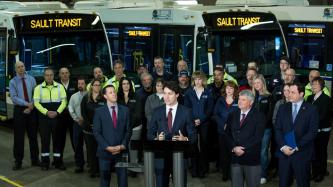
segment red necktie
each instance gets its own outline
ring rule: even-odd
[[[170,133],[172,130],[172,108],[170,108],[168,114],[168,118],[167,116],[168,120],[168,127]]]
[[[25,80],[25,78],[22,78],[22,82],[23,88],[24,97],[25,101],[29,102],[28,91],[27,93],[27,88]]]
[[[246,114],[242,113],[244,114],[240,114],[242,115],[240,122],[240,127],[242,127],[243,123],[245,120]]]
[[[117,117],[116,113],[115,106],[111,106],[112,110],[112,114],[113,126],[115,128],[117,128]]]

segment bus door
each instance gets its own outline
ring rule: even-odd
[[[7,29],[5,28],[0,28],[0,115],[5,115],[7,114],[6,105],[6,70],[7,52]]]
[[[159,55],[164,58],[165,67],[166,71],[173,73],[177,72],[177,64],[179,60],[183,60],[187,62],[189,70],[192,70],[193,64],[193,53],[194,31],[194,26],[177,26],[163,25],[160,27],[159,50]]]
[[[144,65],[150,70],[152,67],[154,54],[156,51],[155,43],[153,38],[156,26],[152,25],[143,25],[123,24],[111,25],[106,24],[107,33],[111,47],[113,61],[117,59],[123,60],[125,67],[126,72],[136,72],[137,67],[140,65]]]

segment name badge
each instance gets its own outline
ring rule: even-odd
[[[238,104],[234,104],[231,106],[238,107]]]
[[[104,105],[104,102],[99,102],[98,105]]]
[[[262,100],[261,103],[268,103],[268,101],[266,100]]]
[[[132,99],[133,100],[129,100],[129,102],[134,103],[136,103],[136,100]]]
[[[208,97],[208,95],[202,95],[202,98],[207,99]]]

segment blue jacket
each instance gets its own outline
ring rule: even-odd
[[[309,161],[314,158],[314,140],[317,134],[318,129],[319,119],[318,111],[315,106],[309,103],[303,102],[293,124],[292,115],[292,103],[289,102],[280,106],[277,114],[276,121],[274,126],[275,132],[275,137],[277,145],[278,155],[279,157],[290,158],[294,160],[304,160]],[[289,157],[283,154],[280,150],[286,143],[284,139],[285,134],[293,130],[294,130],[296,143],[298,150],[293,154]]]
[[[127,150],[128,146],[132,132],[130,124],[129,111],[130,110],[126,107],[119,104],[118,103],[117,124],[117,128],[114,128],[112,118],[107,105],[97,108],[95,112],[93,123],[94,126],[93,131],[95,137],[98,145],[97,152],[97,157],[108,158],[113,158],[116,156],[105,150],[109,146],[124,145]]]
[[[215,105],[213,117],[217,125],[218,133],[220,134],[224,134],[224,128],[229,115],[231,113],[234,111],[238,110],[238,101],[236,100],[235,99],[231,106],[228,107],[227,103],[226,102],[225,97],[221,96],[217,101]]]
[[[213,97],[209,89],[205,88],[199,100],[198,98],[194,89],[195,88],[191,88],[186,91],[184,101],[184,105],[192,110],[192,114],[193,120],[198,119],[200,119],[201,124],[205,123],[210,117],[211,114],[213,110],[214,104],[214,102]]]

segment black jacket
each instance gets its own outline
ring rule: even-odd
[[[226,124],[227,124],[226,131],[226,139],[228,146],[229,151],[232,155],[231,163],[237,163],[243,165],[250,165],[248,166],[260,165],[261,142],[264,133],[265,125],[265,118],[263,114],[257,111],[253,106],[246,117],[244,122],[240,128],[240,120],[241,112],[239,109],[235,111],[230,114]],[[232,149],[237,146],[241,146],[245,147],[245,153],[239,157],[234,154],[232,152]]]

